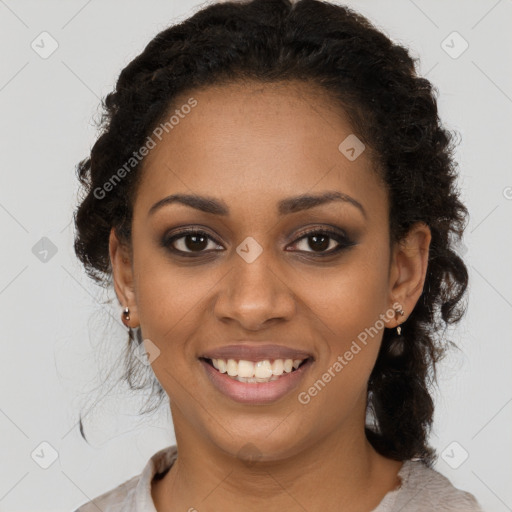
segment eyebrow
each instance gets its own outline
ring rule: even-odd
[[[284,199],[277,203],[277,209],[280,216],[297,212],[312,208],[326,203],[338,201],[350,204],[358,208],[365,218],[367,218],[367,214],[362,204],[350,196],[346,194],[336,191],[327,191],[317,195],[305,194]],[[224,216],[229,216],[229,209],[225,202],[212,197],[202,196],[194,194],[172,194],[158,201],[152,206],[148,212],[148,216],[153,214],[158,210],[166,205],[178,203],[188,206],[207,213]]]

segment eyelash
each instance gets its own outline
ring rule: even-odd
[[[331,256],[345,249],[355,245],[348,237],[334,230],[327,228],[315,228],[300,233],[294,243],[294,245],[300,241],[314,235],[325,235],[334,240],[340,245],[336,248],[326,252],[304,251],[307,253],[313,254],[317,257],[324,257]],[[170,236],[164,236],[162,243],[163,246],[173,253],[185,257],[198,257],[198,255],[205,254],[210,251],[183,251],[173,248],[172,244],[177,240],[184,238],[188,235],[201,235],[205,236],[210,240],[220,245],[214,238],[204,231],[192,228],[188,228],[180,231]]]

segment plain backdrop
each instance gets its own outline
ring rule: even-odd
[[[95,125],[100,99],[111,90],[121,69],[162,29],[193,14],[202,4],[183,0],[153,1],[71,0],[52,1],[0,0],[0,162],[0,322],[2,337],[0,367],[0,511],[68,511],[137,474],[155,451],[175,442],[167,404],[152,414],[137,416],[144,395],[132,395],[109,378],[101,388],[101,379],[126,343],[126,331],[119,323],[121,308],[87,278],[74,254],[72,214],[77,198],[76,163],[87,155],[96,137]],[[512,510],[512,371],[512,319],[511,226],[512,215],[511,128],[512,99],[511,42],[512,1],[473,1],[367,0],[347,3],[369,18],[391,38],[409,47],[413,55],[421,59],[419,71],[438,87],[440,113],[446,127],[461,133],[457,155],[462,195],[471,213],[462,251],[470,272],[469,306],[466,318],[451,334],[461,351],[451,353],[441,365],[432,442],[441,455],[435,467],[457,486],[473,493],[487,511],[504,512]],[[86,429],[91,445],[80,437],[77,424],[79,410],[86,414]]]

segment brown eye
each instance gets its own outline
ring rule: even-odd
[[[301,242],[303,248],[298,250],[303,252],[316,253],[320,255],[330,255],[338,252],[345,248],[355,245],[347,236],[341,233],[331,230],[324,229],[320,230],[311,230],[305,233],[293,244],[296,248]]]
[[[322,252],[328,249],[331,244],[334,240],[330,236],[323,234],[315,234],[313,235],[309,235],[302,240],[307,241],[307,245],[315,252]]]
[[[203,231],[193,230],[186,230],[168,237],[164,237],[162,243],[165,247],[169,247],[173,251],[179,253],[199,253],[206,252],[210,242],[214,250],[218,245],[215,240]]]

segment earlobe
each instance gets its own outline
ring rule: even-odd
[[[123,312],[121,317],[125,325],[132,328],[137,327],[138,323],[138,316],[135,298],[133,274],[131,256],[129,249],[118,238],[113,227],[109,237],[109,252],[112,270],[112,279],[116,295],[123,309]],[[128,312],[125,311],[128,307]]]
[[[390,274],[390,304],[396,303],[400,304],[400,309],[405,310],[405,315],[391,321],[389,327],[393,328],[405,322],[409,313],[413,310],[423,290],[426,277],[431,236],[430,228],[424,222],[418,222],[412,226],[404,239],[397,243],[392,255],[392,268]]]

